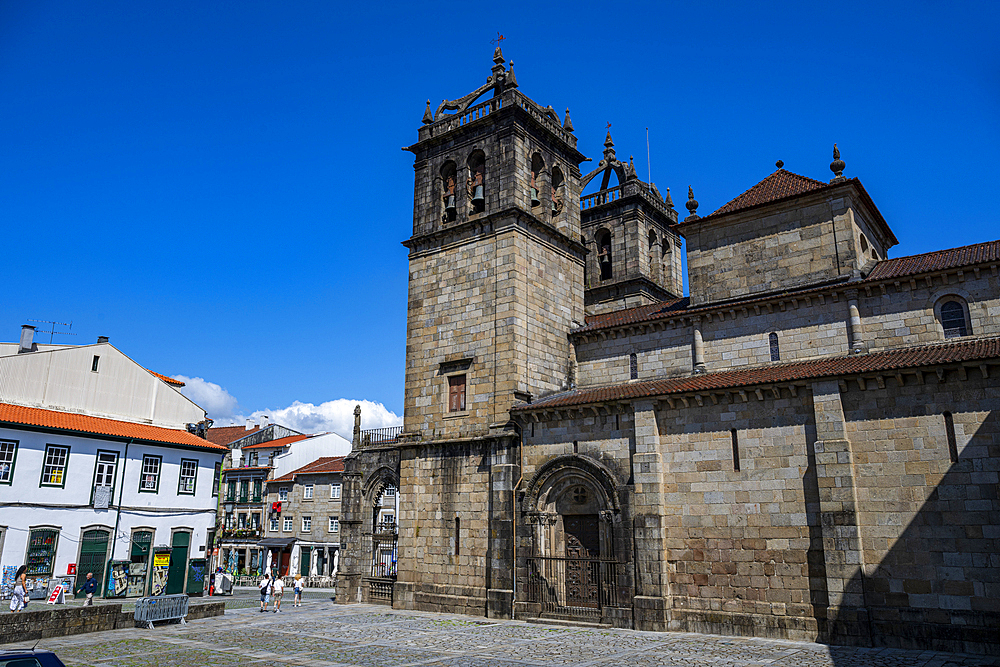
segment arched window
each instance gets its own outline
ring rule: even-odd
[[[780,361],[780,355],[778,337],[777,333],[771,332],[769,336],[770,358],[772,362]]]
[[[944,332],[945,338],[953,338],[966,336],[970,334],[966,308],[965,303],[956,297],[949,297],[940,304],[939,318]]]
[[[660,277],[658,257],[659,253],[657,247],[657,238],[654,230],[650,229],[648,236],[648,247],[649,269],[650,277],[657,281]]]
[[[552,215],[556,216],[562,211],[564,202],[564,194],[563,190],[564,178],[562,173],[557,165],[552,171],[551,196],[551,207]]]
[[[637,379],[638,375],[637,354],[635,353],[630,353],[630,379]]]
[[[544,168],[544,163],[540,154],[536,152],[532,157],[530,185],[530,206],[533,208],[540,205],[541,201],[540,193],[541,185],[541,175]]]
[[[485,211],[485,155],[481,150],[477,150],[472,153],[468,159],[468,166],[467,191],[471,206],[471,213],[481,213]]]
[[[862,253],[866,253],[869,248],[869,244],[867,239],[864,234],[860,234],[860,245]]]
[[[665,283],[667,283],[669,287],[673,288],[673,278],[674,274],[673,265],[673,244],[665,237],[662,243],[661,270],[661,274]]]
[[[446,222],[455,222],[457,214],[457,168],[454,162],[448,161],[443,165],[441,170],[442,186],[442,199],[444,210],[443,217]]]
[[[603,230],[597,235],[598,253],[598,260],[600,271],[600,280],[606,280],[611,279],[613,275],[612,268],[612,238],[610,232]]]

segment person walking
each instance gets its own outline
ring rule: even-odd
[[[28,603],[26,587],[26,565],[22,565],[17,571],[15,577],[15,585],[13,589],[10,604],[10,612],[17,612],[23,609]]]
[[[276,575],[273,581],[273,587],[274,613],[279,613],[283,594],[283,581],[281,577]]]
[[[271,586],[270,574],[266,571],[258,584],[260,592],[260,599],[261,605],[260,612],[265,612],[270,598]]]
[[[293,588],[294,592],[293,603],[293,607],[301,606],[301,596],[304,589],[304,581],[301,574],[296,574],[294,579]]]
[[[93,576],[93,572],[88,572],[86,575],[86,579],[84,583],[76,592],[82,592],[86,595],[85,605],[89,606],[93,606],[93,599],[98,587],[97,581]]]

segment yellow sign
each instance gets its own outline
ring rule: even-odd
[[[154,561],[153,563],[154,567],[169,567],[170,561],[170,553],[163,553],[161,554],[154,554]]]

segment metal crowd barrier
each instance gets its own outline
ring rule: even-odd
[[[182,624],[186,623],[185,618],[189,608],[189,596],[185,594],[177,594],[152,597],[147,597],[136,600],[134,616],[135,622],[147,625],[152,630],[154,621],[180,620]]]

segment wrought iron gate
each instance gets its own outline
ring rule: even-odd
[[[365,538],[370,544],[371,563],[368,575],[365,579],[368,590],[368,601],[378,603],[391,605],[393,600],[393,586],[397,577],[397,559],[398,529],[395,522],[381,522],[376,525],[373,533]]]
[[[541,604],[543,614],[563,616],[601,618],[603,607],[626,607],[632,604],[625,584],[627,577],[627,564],[608,559],[585,558],[531,557],[527,561],[527,601]]]

